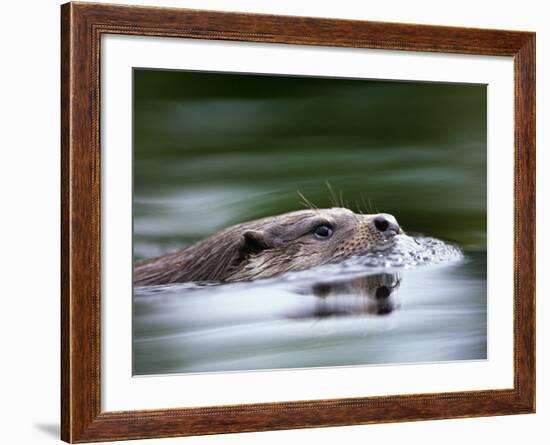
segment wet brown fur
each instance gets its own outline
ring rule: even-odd
[[[374,226],[373,219],[378,215],[367,215],[357,214],[345,208],[317,209],[311,208],[243,223],[230,227],[186,248],[154,258],[136,262],[134,268],[134,285],[153,285],[184,282],[200,282],[211,281],[224,282],[243,281],[274,276],[283,272],[301,270],[323,264],[337,262],[349,257],[365,253],[388,242],[388,235],[379,232]],[[318,239],[313,232],[317,226],[328,223],[333,229],[333,235],[328,239]]]

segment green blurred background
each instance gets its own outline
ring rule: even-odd
[[[433,236],[458,243],[463,249],[480,252],[486,249],[486,85],[478,85],[387,81],[134,69],[134,254],[136,258],[152,256],[191,243],[227,226],[243,221],[302,208],[298,190],[319,207],[331,206],[327,181],[352,210],[393,213],[407,232]]]

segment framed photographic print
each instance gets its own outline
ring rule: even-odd
[[[62,19],[62,440],[85,442],[526,413],[535,411],[535,34],[523,32],[67,2],[61,9]]]

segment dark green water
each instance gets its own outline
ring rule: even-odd
[[[479,359],[486,358],[486,88],[482,85],[465,85],[134,70],[134,258],[149,257],[190,244],[234,223],[302,208],[297,190],[320,207],[331,207],[327,181],[353,211],[392,213],[409,235],[427,235],[458,245],[465,255],[463,261],[398,269],[364,271],[363,276],[370,277],[367,289],[336,285],[328,299],[311,291],[320,280],[327,286],[327,276],[308,275],[290,283],[282,280],[198,289],[188,285],[136,289],[134,300],[134,374],[148,374]],[[328,279],[328,285],[358,277],[340,276],[337,270]],[[399,285],[388,286],[389,277]],[[387,288],[379,297],[376,289]]]

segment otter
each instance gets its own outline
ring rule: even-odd
[[[190,282],[234,282],[273,277],[284,272],[297,271],[328,263],[334,263],[387,246],[396,235],[403,233],[394,216],[387,214],[358,214],[346,208],[335,208],[301,210],[242,223],[228,228],[190,246],[155,258],[138,261],[134,267],[134,284],[138,286]]]

